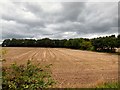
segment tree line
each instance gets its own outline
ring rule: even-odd
[[[45,47],[60,48],[70,48],[74,49],[89,50],[104,52],[115,52],[115,48],[119,48],[120,46],[120,36],[119,34],[116,38],[115,35],[110,35],[112,36],[100,37],[91,39],[85,38],[77,38],[66,40],[68,39],[63,39],[61,40],[57,39],[53,39],[45,38],[36,40],[34,39],[14,39],[16,38],[10,39],[5,39],[2,44],[2,47]]]

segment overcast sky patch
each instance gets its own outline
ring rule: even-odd
[[[44,2],[12,2],[6,3],[2,2],[4,3],[0,3],[0,12],[1,20],[0,24],[2,25],[2,40],[9,38],[34,38],[36,39],[43,38],[62,39],[67,38],[65,39],[74,38],[79,38],[83,37],[88,38],[92,38],[106,35],[117,34],[118,32],[118,3],[116,2],[91,3],[83,2],[48,2],[50,3]]]

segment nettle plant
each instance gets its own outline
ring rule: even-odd
[[[2,72],[3,78],[2,76],[3,80],[2,85],[3,90],[17,90],[15,89],[20,90],[26,89],[29,90],[34,90],[39,89],[37,90],[44,88],[48,88],[52,87],[55,83],[56,82],[52,79],[50,69],[49,69],[51,65],[46,66],[42,68],[38,67],[41,65],[33,65],[30,60],[28,60],[27,65],[17,65],[16,63],[11,65],[8,69],[8,67],[4,68],[3,69],[3,74]]]

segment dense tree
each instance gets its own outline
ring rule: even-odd
[[[116,47],[119,48],[120,46],[120,35],[118,35],[117,38],[116,43]]]
[[[5,39],[2,44],[2,46],[10,46],[10,44],[11,40],[9,39]]]
[[[80,49],[85,50],[92,50],[106,52],[114,52],[115,50],[115,48],[119,48],[120,46],[120,36],[119,34],[116,38],[115,35],[110,35],[112,36],[101,37],[92,39],[82,38],[68,39],[70,40],[64,39],[60,40],[56,39],[53,40],[48,38],[38,39],[39,40],[31,39],[14,39],[16,38],[10,39],[5,39],[2,44],[3,47],[55,47],[59,48],[57,47],[66,48]]]
[[[115,48],[117,47],[118,49],[120,47],[119,42],[118,36],[116,39],[115,35],[111,35],[111,36],[102,37],[96,38],[95,37],[92,41],[92,43],[95,49],[95,51],[99,51],[110,52],[115,52]]]

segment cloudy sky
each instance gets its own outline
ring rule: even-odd
[[[7,2],[1,2],[0,5],[0,22],[2,33],[2,40],[6,39],[7,38],[36,38],[34,39],[42,38],[46,38],[46,37],[54,39],[59,39],[68,38],[66,39],[73,38],[77,38],[81,37],[86,38],[90,38],[102,36],[107,35],[116,34],[117,36],[118,30],[118,3],[116,2],[11,2],[5,3]]]

